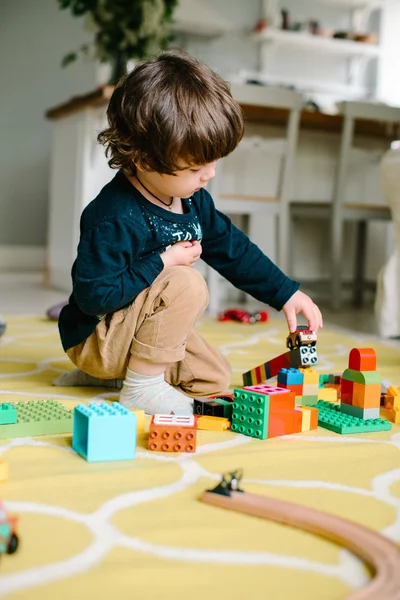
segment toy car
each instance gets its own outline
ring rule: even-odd
[[[5,553],[12,554],[16,552],[18,548],[19,543],[19,539],[17,533],[17,528],[18,518],[14,516],[7,515],[4,506],[0,500],[0,555]]]
[[[291,351],[294,347],[309,346],[315,346],[317,341],[317,337],[316,333],[308,328],[308,326],[303,325],[299,325],[295,332],[289,334],[286,341],[286,345]]]
[[[265,322],[268,320],[268,313],[265,311],[258,311],[254,313],[248,313],[247,311],[236,309],[230,309],[225,311],[218,316],[218,321],[236,321],[244,323],[248,323]]]

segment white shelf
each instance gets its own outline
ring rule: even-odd
[[[380,46],[376,45],[346,40],[331,38],[309,34],[269,28],[260,33],[251,34],[251,38],[255,41],[262,43],[266,42],[299,49],[301,48],[332,54],[351,57],[352,56],[379,57],[380,51]]]
[[[337,6],[341,8],[355,9],[364,8],[382,8],[385,4],[386,0],[315,0],[318,2],[334,6]]]
[[[232,29],[231,23],[224,18],[210,7],[205,5],[199,0],[180,0],[174,12],[172,23],[169,25],[169,29],[174,32],[188,34],[193,36],[210,37],[214,37],[229,33]]]

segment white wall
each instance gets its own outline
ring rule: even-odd
[[[90,38],[83,30],[81,20],[73,19],[69,13],[58,8],[57,0],[37,0],[30,2],[23,0],[0,0],[0,78],[1,84],[0,103],[0,128],[1,134],[0,161],[0,263],[3,268],[6,256],[9,267],[13,267],[13,254],[9,252],[10,247],[26,246],[32,259],[32,249],[46,245],[49,163],[51,143],[51,125],[43,115],[47,109],[71,97],[93,89],[95,82],[95,68],[93,63],[80,61],[67,69],[60,69],[60,61],[64,54]]]

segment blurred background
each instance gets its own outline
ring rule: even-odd
[[[95,137],[105,124],[105,110],[116,79],[137,60],[162,47],[181,46],[208,64],[232,84],[232,92],[242,106],[246,119],[246,137],[236,151],[219,163],[217,175],[210,188],[217,206],[229,215],[260,247],[322,305],[327,322],[392,338],[400,336],[400,309],[397,299],[400,293],[400,142],[400,84],[396,62],[400,52],[400,4],[398,0],[121,0],[75,1],[64,0],[0,0],[1,159],[0,169],[0,313],[45,311],[48,307],[67,298],[71,288],[70,271],[76,252],[81,212],[113,174]],[[203,265],[199,265],[210,284],[212,315],[230,306],[260,306],[242,295]]]

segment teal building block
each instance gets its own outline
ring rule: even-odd
[[[0,425],[14,424],[17,423],[17,412],[16,408],[12,405],[8,403],[2,403],[0,406]]]
[[[72,411],[67,410],[60,404],[52,399],[47,401],[30,401],[26,402],[22,401],[15,403],[9,403],[11,407],[15,409],[17,414],[17,422],[13,424],[8,424],[0,425],[0,439],[20,437],[51,435],[72,432]]]
[[[88,405],[80,404],[74,408],[72,448],[89,462],[94,462],[126,460],[130,460],[135,457],[136,447],[136,417],[133,412],[116,402],[109,404],[103,402],[99,404],[92,403]]]
[[[231,426],[232,431],[260,439],[266,439],[268,435],[268,420],[270,399],[268,395],[255,393],[248,390],[238,389],[234,389],[234,399]]]
[[[318,410],[318,425],[322,427],[340,434],[352,434],[384,431],[391,430],[392,426],[388,421],[379,418],[375,419],[364,420],[341,412],[340,408],[338,405],[320,400],[315,406]]]
[[[347,369],[343,372],[342,379],[366,385],[373,384],[381,384],[381,378],[378,372],[374,371],[358,371],[350,369]]]
[[[375,419],[380,417],[380,407],[374,408],[369,408],[365,409],[352,405],[342,402],[341,405],[341,412],[344,413],[349,414],[355,417],[365,420],[371,419]]]
[[[278,371],[277,381],[279,387],[279,384],[290,385],[299,385],[303,384],[304,380],[304,374],[295,368],[283,368]]]

